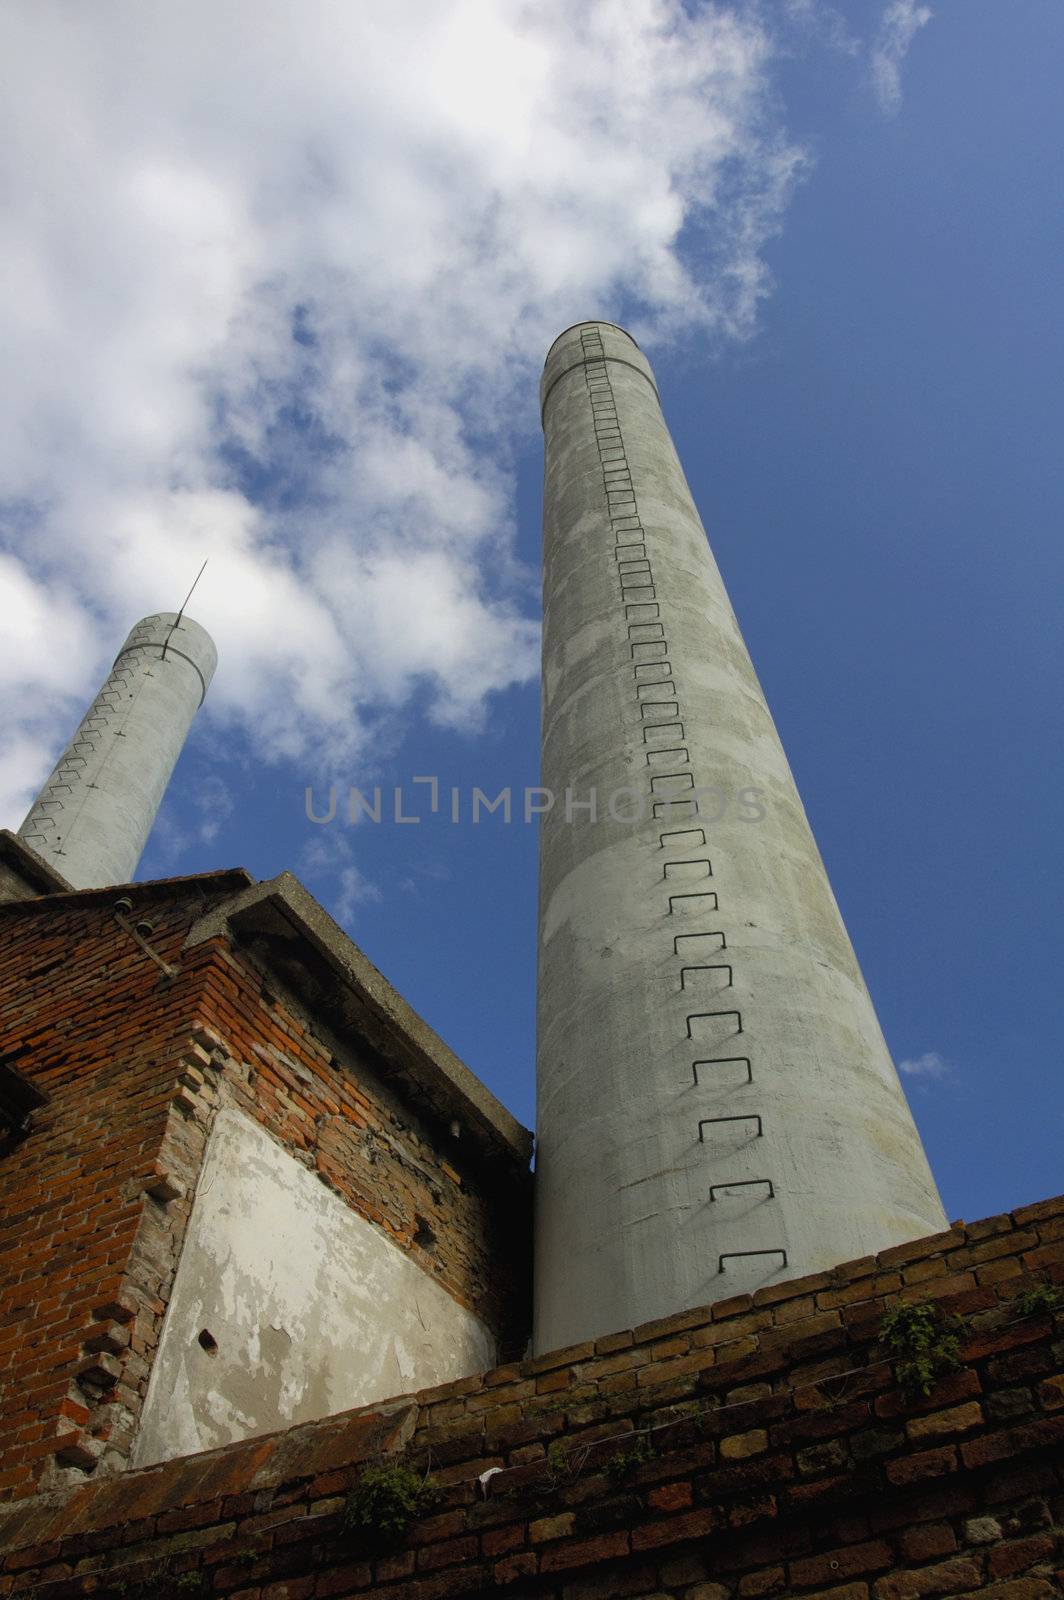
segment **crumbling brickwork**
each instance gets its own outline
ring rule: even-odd
[[[196,979],[184,972],[171,979],[116,919],[111,904],[89,894],[3,907],[0,958],[0,1053],[20,1049],[20,1071],[49,1097],[29,1136],[4,1151],[0,1168],[0,1494],[29,1493],[47,1466],[91,1467],[111,1448],[122,1455],[146,1376],[153,1332],[162,1310],[160,1273],[147,1265],[177,1249],[181,1217],[152,1196],[174,1101],[179,1097],[180,1056],[194,1016]],[[176,962],[190,915],[202,905],[201,894],[141,896],[137,919],[152,923],[151,946],[167,968]]]
[[[237,872],[112,890],[52,895],[0,905],[0,1055],[18,1050],[18,1070],[48,1097],[27,1137],[7,1145],[0,1156],[0,1499],[15,1498],[124,1466],[143,1402],[211,1122],[221,1103],[240,1107],[496,1332],[502,1345],[526,1337],[528,1309],[528,1174],[488,1172],[389,1085],[373,1052],[356,1037],[320,1038],[312,1021],[257,962],[220,935],[188,949],[185,938],[196,919],[250,884]],[[115,906],[123,894],[136,902],[127,912]]]
[[[227,1053],[247,1065],[232,1081],[232,1103],[256,1120],[309,1166],[359,1214],[378,1225],[461,1303],[482,1318],[507,1351],[522,1350],[528,1336],[530,1182],[499,1189],[486,1182],[457,1142],[434,1137],[419,1114],[383,1081],[370,1053],[330,1034],[285,994],[274,977],[260,972],[248,954],[231,950],[219,938],[204,973],[202,1013],[224,1042]]]
[[[1031,1288],[1064,1280],[1063,1198],[1023,1209],[787,1284],[343,1416],[111,1480],[90,1482],[57,1500],[28,1501],[0,1515],[0,1593],[64,1600],[84,1595],[213,1593],[248,1600],[299,1600],[356,1595],[372,1600],[434,1600],[499,1594],[522,1600],[749,1600],[785,1594],[812,1600],[901,1600],[978,1594],[986,1600],[1044,1600],[1064,1586],[1064,1314],[1023,1298]],[[923,1399],[906,1398],[877,1336],[884,1311],[895,1302],[930,1298],[961,1319],[960,1366]],[[438,1506],[384,1553],[344,1526],[344,1507],[367,1465],[384,1461],[432,1470],[443,1492]]]

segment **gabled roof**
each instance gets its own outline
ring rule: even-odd
[[[370,1044],[383,1071],[401,1095],[457,1138],[456,1151],[470,1147],[497,1168],[502,1165],[514,1176],[527,1177],[533,1137],[489,1091],[391,985],[298,880],[287,871],[211,907],[190,929],[185,948],[222,935],[243,947],[298,995],[309,1011],[341,1035],[353,1033]]]
[[[39,915],[43,906],[61,908],[126,898],[134,903],[169,892],[195,891],[204,909],[187,934],[186,949],[221,935],[247,951],[301,1000],[309,1012],[341,1036],[352,1034],[368,1042],[380,1070],[403,1098],[457,1141],[455,1150],[471,1153],[512,1178],[527,1179],[533,1136],[513,1117],[391,985],[298,880],[288,872],[258,884],[243,867],[75,891],[13,833],[0,830],[0,895],[6,870],[10,889],[21,897],[0,901],[0,912],[6,916]]]

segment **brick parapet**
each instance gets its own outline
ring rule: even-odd
[[[753,1600],[762,1595],[803,1595],[816,1600],[917,1600],[920,1596],[985,1594],[996,1600],[1036,1600],[1061,1593],[1064,1490],[1064,1315],[1026,1308],[1020,1297],[1035,1285],[1064,1283],[1064,1199],[1057,1198],[787,1284],[307,1426],[11,1508],[0,1520],[0,1593],[60,1600],[93,1593],[200,1592],[266,1600],[349,1595],[411,1600],[500,1593],[552,1600]],[[368,1463],[401,1459],[439,1480],[442,1502],[392,1553],[376,1555],[343,1529],[343,1502]],[[960,1368],[917,1403],[900,1392],[876,1333],[889,1305],[930,1298],[962,1321]]]

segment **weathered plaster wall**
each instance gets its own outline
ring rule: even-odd
[[[202,1017],[222,1042],[233,1064],[225,1072],[230,1101],[278,1140],[355,1211],[377,1227],[496,1335],[502,1359],[523,1353],[528,1339],[530,1280],[530,1134],[513,1145],[488,1147],[477,1137],[472,1106],[461,1097],[450,1111],[434,1102],[434,1091],[366,1037],[367,1015],[336,1016],[336,989],[347,981],[341,973],[319,971],[308,985],[285,941],[234,936],[227,926],[189,948],[189,957],[214,950],[206,977]],[[426,1039],[430,1031],[412,1014],[400,1032]],[[381,974],[372,972],[375,989],[384,984]],[[318,907],[317,923],[329,921]]]
[[[375,1227],[360,1217],[250,1119],[228,1108],[216,1117],[186,1236],[133,1457],[137,1466],[203,1450],[488,1368],[496,1356],[490,1331]]]

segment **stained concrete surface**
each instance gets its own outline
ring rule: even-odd
[[[134,626],[119,652],[110,673],[20,826],[19,837],[77,890],[127,882],[133,878],[168,783],[195,714],[207,692],[218,658],[208,632],[187,616],[165,613],[146,617]]]
[[[928,1164],[768,709],[664,420],[650,364],[623,330],[595,322],[570,329],[551,347],[541,386],[545,439],[542,781],[560,800],[541,824],[537,1092],[535,1348],[542,1352],[830,1266],[939,1230],[946,1222]],[[642,821],[613,821],[606,801],[621,790],[640,800]],[[597,789],[599,820],[578,812],[567,822],[561,798],[569,786],[578,802]]]

